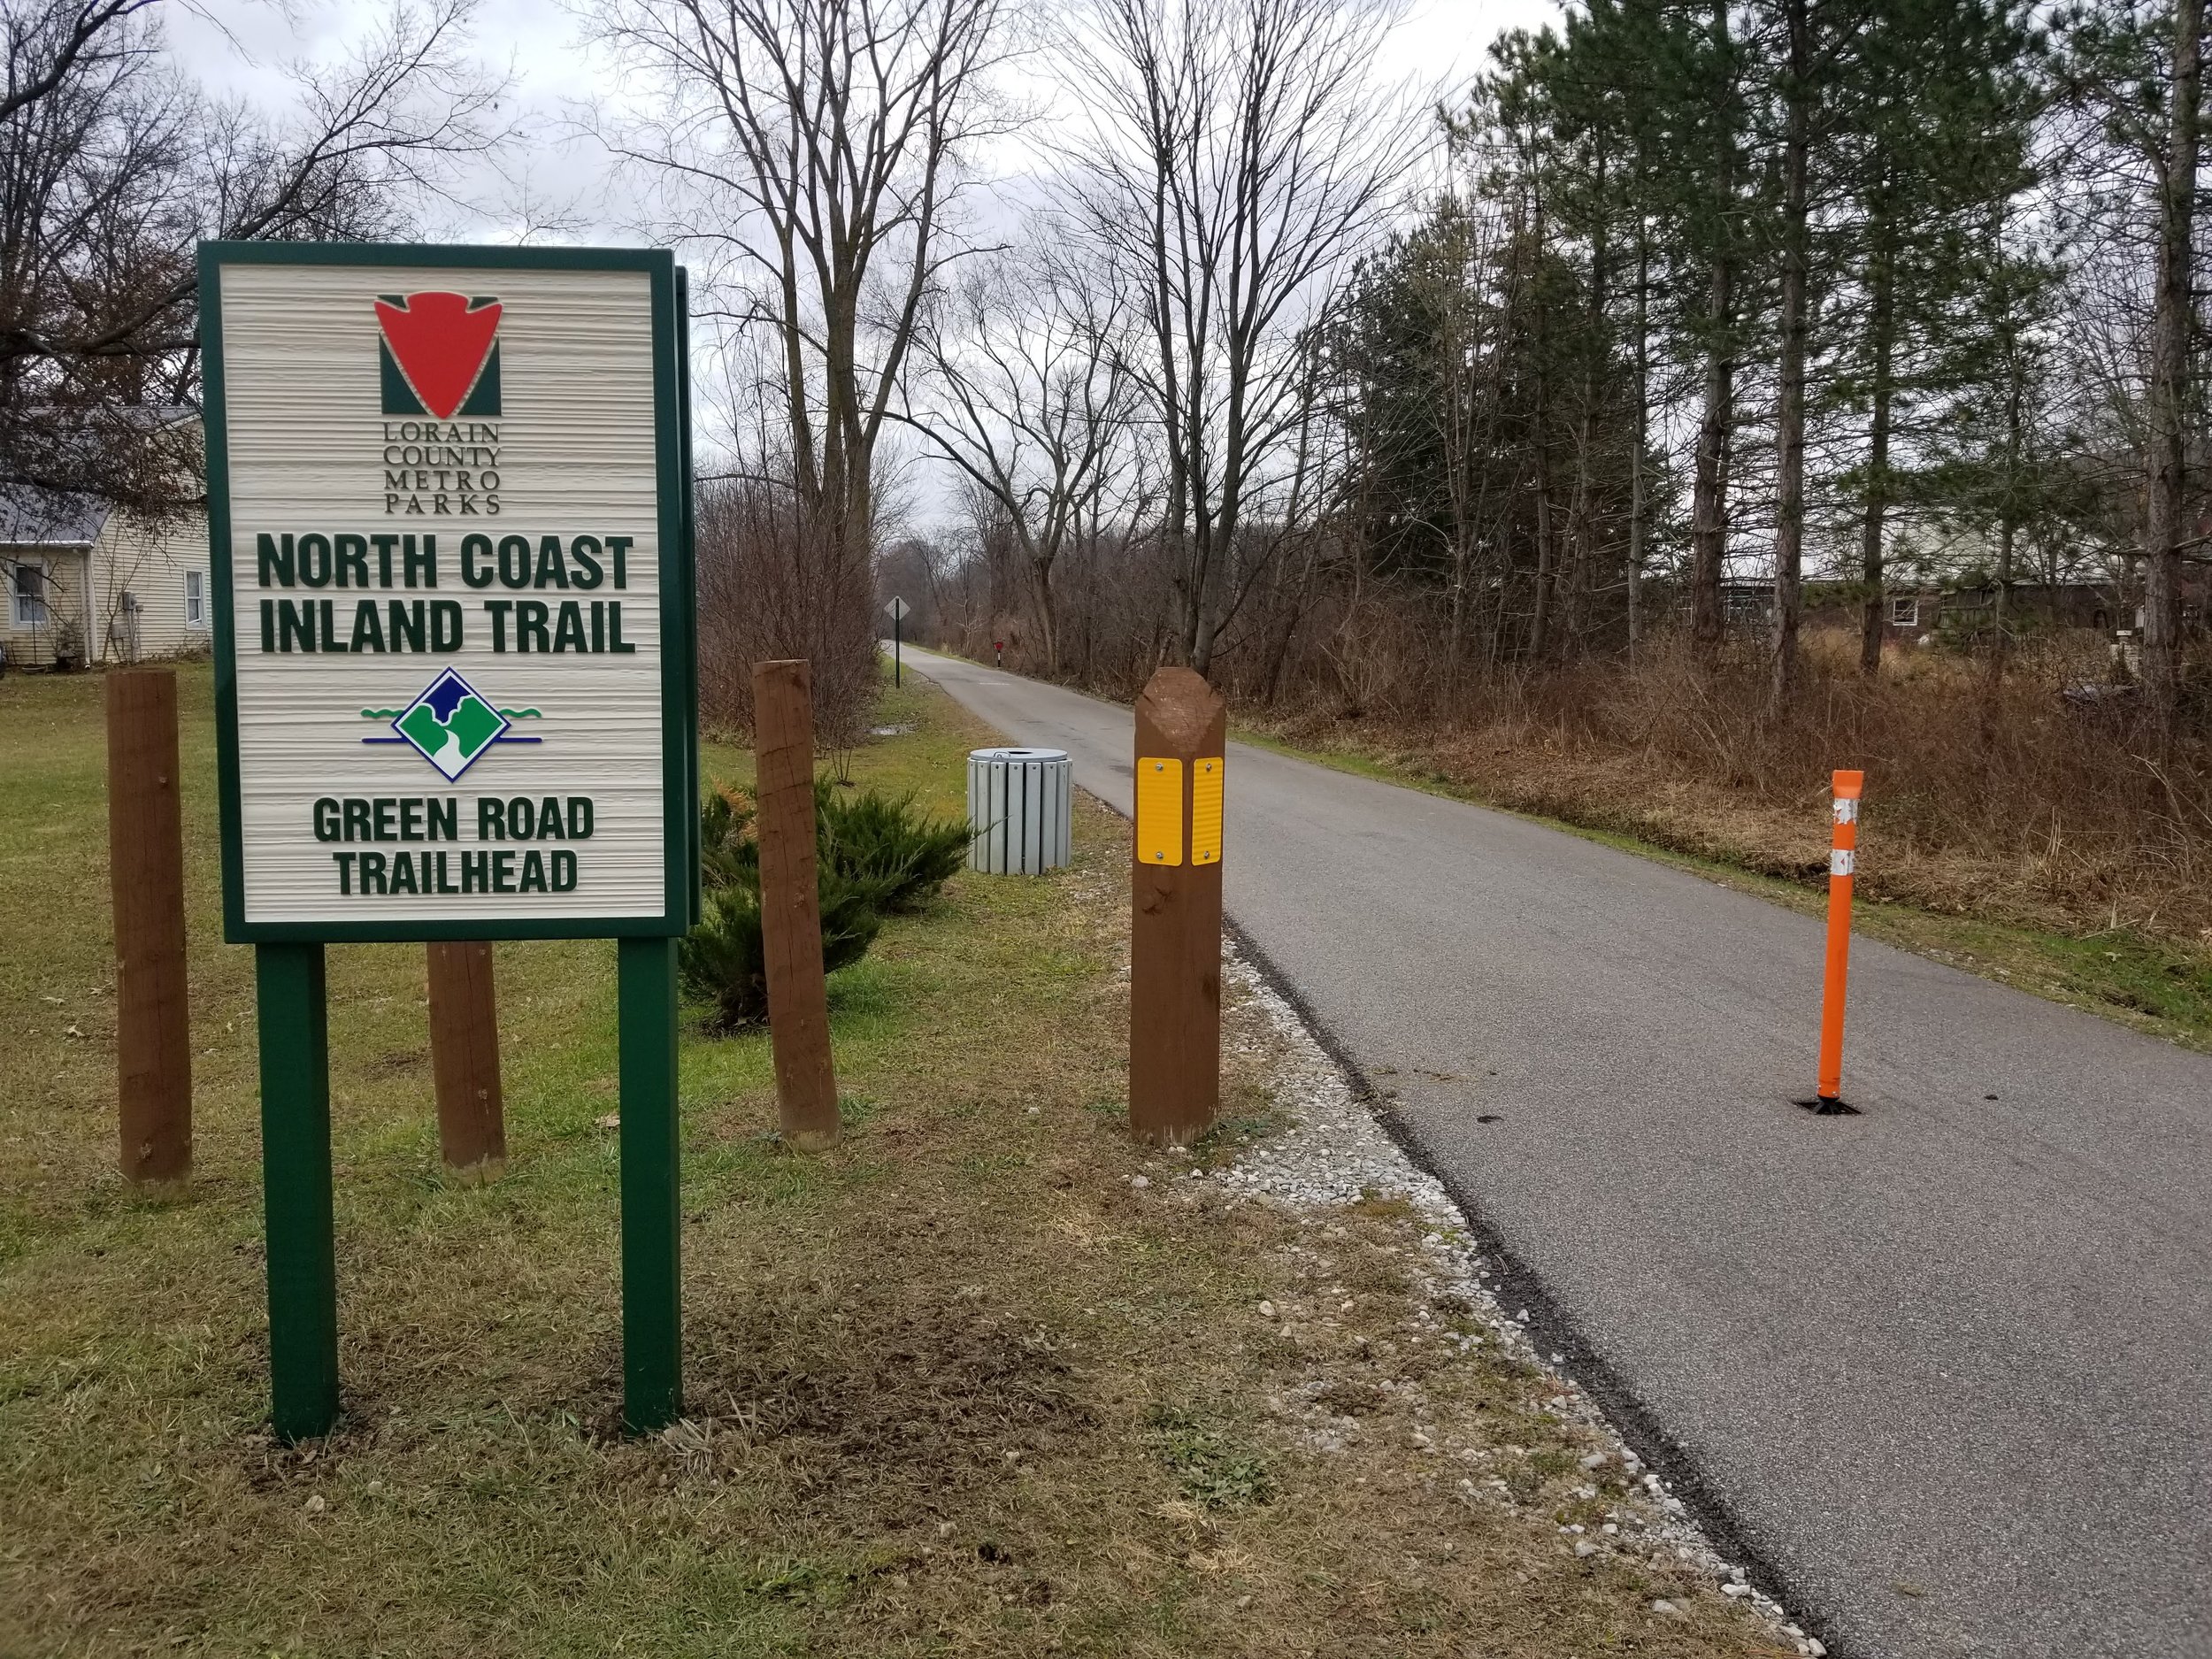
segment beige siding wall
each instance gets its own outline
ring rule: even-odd
[[[96,650],[103,661],[118,662],[161,658],[208,650],[211,644],[211,595],[208,584],[208,546],[204,519],[199,517],[153,526],[119,514],[111,515],[93,550]],[[134,611],[126,603],[125,595],[136,603]],[[197,607],[194,614],[193,595],[196,588]]]
[[[96,633],[88,624],[85,552],[77,549],[0,547],[0,645],[4,643],[10,669],[50,666],[53,661],[57,625],[73,620],[77,624],[79,663],[81,666]],[[17,565],[26,562],[39,565],[46,571],[46,619],[42,622],[19,622],[13,588]]]

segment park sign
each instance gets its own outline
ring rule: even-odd
[[[666,252],[211,242],[199,250],[227,938],[255,945],[273,1425],[288,1440],[328,1433],[340,1412],[326,951],[328,941],[616,936],[625,1424],[644,1432],[680,1416],[680,1147],[677,1114],[677,940],[697,913],[695,695],[684,275]]]
[[[227,933],[234,942],[672,935],[694,913],[695,705],[681,274],[665,251],[211,242],[200,253]]]

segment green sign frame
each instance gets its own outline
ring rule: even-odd
[[[288,1440],[326,1435],[341,1416],[325,945],[342,942],[611,937],[617,941],[625,1425],[634,1432],[656,1432],[681,1415],[680,1128],[678,1112],[676,944],[699,916],[697,695],[687,274],[666,250],[220,242],[200,244],[198,261],[212,582],[226,940],[256,947],[273,1425]],[[222,348],[221,272],[230,265],[642,272],[649,277],[653,337],[664,855],[664,907],[659,915],[605,918],[253,923],[245,918],[227,412]]]
[[[692,534],[687,278],[668,250],[211,242],[200,244],[198,258],[213,625],[225,939],[231,943],[410,941],[680,935],[696,922],[698,907],[695,567]],[[228,453],[220,272],[236,265],[638,272],[649,276],[654,317],[654,373],[662,653],[661,670],[665,908],[658,916],[413,921],[252,922],[245,916]]]

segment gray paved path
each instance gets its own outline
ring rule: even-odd
[[[1821,925],[1684,873],[1524,821],[1233,743],[1225,869],[1228,911],[1371,1079],[1396,1090],[1404,1130],[1531,1273],[1610,1378],[1674,1445],[1739,1534],[1839,1654],[1875,1659],[2212,1655],[2212,1060],[1862,939],[1855,944],[1845,1092],[1864,1115],[1819,1119],[1790,1103],[1810,1091],[1821,956]],[[910,649],[908,659],[1013,741],[1066,747],[1084,787],[1125,812],[1130,808],[1131,716],[1118,706]]]

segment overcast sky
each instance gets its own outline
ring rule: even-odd
[[[562,239],[629,242],[641,239],[624,207],[623,192],[595,144],[566,136],[568,111],[608,92],[612,79],[583,39],[574,10],[562,0],[480,0],[475,19],[475,50],[487,66],[512,78],[511,113],[535,136],[506,157],[500,174],[472,175],[460,192],[470,204],[438,227],[455,236],[507,241],[516,233],[512,177],[521,176],[534,199],[572,204],[584,221]],[[281,107],[293,95],[286,64],[334,57],[383,14],[382,4],[330,0],[199,0],[203,15],[180,6],[165,9],[170,44],[187,70],[212,91],[240,96],[265,108]],[[1552,0],[1415,0],[1378,67],[1380,79],[1448,88],[1480,67],[1490,42],[1504,28],[1536,26],[1557,15]]]
[[[478,0],[473,49],[488,70],[511,79],[511,100],[501,111],[526,134],[493,165],[472,167],[456,186],[457,202],[438,211],[426,231],[442,241],[511,242],[518,239],[526,219],[554,221],[556,229],[532,238],[604,245],[645,241],[625,180],[595,142],[576,135],[573,113],[580,106],[611,96],[614,77],[585,42],[573,6],[560,0]],[[383,0],[197,0],[201,12],[164,6],[170,44],[184,69],[212,92],[276,111],[295,96],[287,65],[334,59],[387,13]],[[1448,97],[1483,65],[1489,43],[1504,29],[1537,27],[1558,15],[1554,0],[1414,0],[1376,66],[1378,85],[1402,84]],[[951,480],[925,463],[913,469],[901,495],[911,503],[916,527],[947,518],[953,504]],[[1008,154],[1001,172],[1021,167],[1019,157]],[[988,199],[971,206],[988,217]]]

